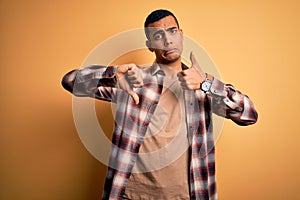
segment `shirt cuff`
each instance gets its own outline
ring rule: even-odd
[[[225,85],[224,83],[215,78],[214,78],[210,89],[209,91],[212,95],[216,95],[221,97],[221,96],[225,97],[226,96]]]

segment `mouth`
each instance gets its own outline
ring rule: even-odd
[[[165,56],[166,56],[175,52],[176,52],[176,49],[168,49],[170,50],[165,50],[164,55]]]

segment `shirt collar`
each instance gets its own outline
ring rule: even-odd
[[[151,74],[154,75],[158,73],[162,73],[164,76],[165,74],[161,68],[160,69],[159,63],[158,65],[155,61],[151,67]],[[183,70],[189,69],[189,67],[188,67],[183,63],[181,63],[182,69]]]
[[[151,74],[154,75],[158,73],[159,71],[161,73],[162,72],[164,76],[165,74],[164,75],[163,69],[162,71],[160,67],[159,64],[155,63],[153,63],[151,69]]]

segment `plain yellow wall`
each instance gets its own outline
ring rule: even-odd
[[[225,122],[221,137],[217,143],[217,175],[219,196],[221,200],[284,199],[300,199],[300,162],[299,158],[300,132],[298,123],[299,103],[299,60],[300,30],[299,26],[300,8],[298,1],[283,0],[273,1],[208,1],[196,0],[192,1],[174,0],[148,1],[135,0],[123,1],[34,1],[0,0],[0,42],[1,124],[0,153],[1,157],[0,172],[0,199],[19,200],[67,200],[85,200],[100,199],[105,172],[105,166],[91,156],[82,144],[76,132],[72,115],[72,96],[61,88],[60,82],[64,73],[79,66],[94,47],[109,37],[119,32],[142,27],[145,17],[151,11],[158,8],[168,8],[176,14],[185,33],[203,46],[217,65],[224,81],[232,84],[245,93],[253,100],[259,113],[259,120],[257,124],[247,127],[240,127],[228,121]],[[100,112],[98,118],[104,117]]]

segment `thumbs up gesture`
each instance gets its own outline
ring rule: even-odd
[[[189,69],[183,70],[177,74],[178,78],[178,79],[180,82],[181,87],[184,89],[195,90],[200,89],[200,86],[203,81],[205,81],[206,75],[202,70],[199,65],[197,61],[193,52],[190,53],[190,58],[192,65]]]
[[[139,104],[139,97],[133,90],[134,87],[142,87],[143,85],[143,81],[141,71],[140,67],[139,69],[135,64],[125,64],[117,67],[116,75],[118,82],[118,87],[128,92],[129,95],[133,98],[135,103],[138,104]]]

